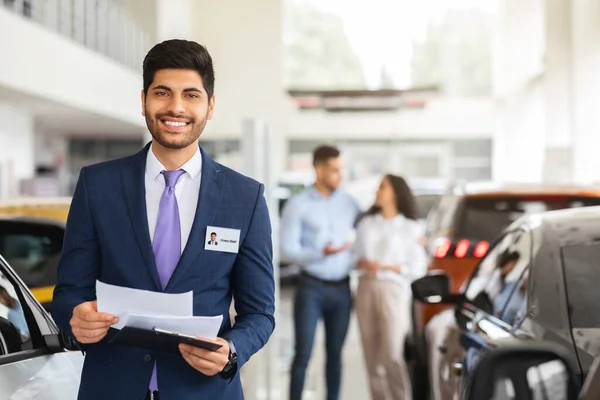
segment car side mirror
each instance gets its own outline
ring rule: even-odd
[[[63,331],[61,329],[59,336],[60,343],[62,347],[62,348],[73,351],[79,350],[79,348],[77,344],[73,338],[72,338]]]
[[[411,286],[413,297],[423,303],[427,304],[456,303],[460,296],[454,295],[450,293],[450,277],[445,272],[439,271],[432,271],[425,276],[412,282]]]
[[[22,350],[22,340],[21,335],[19,331],[14,325],[14,324],[7,319],[0,316],[0,355],[4,355],[18,352]]]
[[[556,344],[551,343],[531,341],[523,344],[502,345],[487,352],[475,366],[467,383],[465,400],[497,400],[510,398],[515,400],[526,399],[556,400],[563,399],[576,399],[578,394],[577,383],[575,377],[574,370],[565,354],[565,350]]]

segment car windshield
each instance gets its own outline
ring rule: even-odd
[[[549,195],[531,196],[480,197],[466,197],[463,202],[456,216],[454,224],[454,235],[458,237],[480,240],[492,241],[499,233],[523,215],[561,209],[600,205],[600,198],[591,197],[556,195]]]
[[[571,323],[573,328],[600,328],[600,304],[597,300],[598,287],[600,287],[600,270],[598,267],[598,260],[600,260],[600,243],[596,243],[584,245],[572,245],[563,247],[562,252],[563,265],[564,269]]]
[[[421,194],[415,196],[417,206],[418,216],[419,219],[426,219],[429,213],[433,207],[436,203],[440,196],[436,194]]]

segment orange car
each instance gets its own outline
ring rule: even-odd
[[[491,243],[500,232],[522,215],[552,210],[587,206],[600,205],[600,188],[579,186],[557,186],[526,184],[472,183],[453,187],[442,196],[429,215],[426,224],[426,234],[430,259],[427,271],[438,270],[445,271],[451,278],[453,292],[459,293],[462,286],[473,271],[478,262],[486,253]],[[440,305],[420,305],[420,310],[415,317],[417,331],[421,331],[431,318],[450,306]]]

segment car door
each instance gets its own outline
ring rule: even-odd
[[[465,294],[465,303],[459,312],[463,320],[461,344],[465,351],[463,370],[466,377],[486,350],[490,348],[492,341],[511,337],[517,338],[512,327],[523,318],[523,305],[527,303],[527,276],[533,261],[533,236],[527,226],[523,225],[508,233],[500,244],[500,250],[497,254],[496,262],[491,270],[478,270],[470,281]],[[483,285],[478,286],[475,280],[479,278],[488,281]]]
[[[0,399],[72,399],[77,398],[80,377],[83,364],[83,354],[78,351],[65,351],[64,346],[74,347],[62,340],[58,329],[52,319],[35,299],[23,282],[8,265],[4,259],[0,256]]]
[[[58,263],[62,249],[64,233],[64,226],[52,221],[23,219],[0,220],[0,252],[46,310],[49,310],[56,280]]]
[[[435,348],[430,348],[430,352],[437,352],[437,365],[431,365],[431,374],[438,374],[437,380],[438,388],[433,388],[433,393],[439,393],[438,398],[445,399],[457,398],[460,392],[463,377],[469,375],[469,370],[477,361],[481,352],[487,348],[490,342],[502,338],[513,336],[510,324],[503,320],[503,312],[509,303],[525,272],[531,263],[532,236],[524,225],[505,233],[496,243],[478,265],[466,286],[464,302],[457,307],[455,325],[449,325],[443,330],[437,329],[444,337],[435,341]],[[507,314],[507,320],[511,315]]]

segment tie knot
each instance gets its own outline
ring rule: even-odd
[[[165,185],[168,187],[172,187],[174,188],[177,183],[179,179],[185,172],[184,170],[180,169],[176,170],[166,171],[161,171],[165,179]]]

